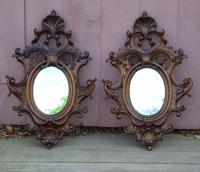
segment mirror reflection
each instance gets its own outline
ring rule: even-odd
[[[69,93],[69,86],[68,81],[65,75],[62,71],[55,67],[47,67],[39,72],[36,77],[34,82],[33,89],[33,96],[36,106],[44,113],[48,115],[53,115],[59,113],[65,106],[67,102]]]
[[[150,116],[155,114],[160,111],[164,102],[165,94],[165,87],[164,82],[161,76],[156,70],[149,68],[143,68],[135,73],[132,78],[130,84],[130,99],[132,104],[136,111],[145,116]]]

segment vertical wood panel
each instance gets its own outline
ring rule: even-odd
[[[30,45],[34,37],[34,31],[33,33],[34,28],[42,29],[41,28],[41,22],[43,18],[50,14],[53,9],[54,9],[57,11],[58,15],[63,16],[63,0],[41,0],[25,0],[25,14],[26,36],[26,44],[29,45]]]
[[[158,29],[164,29],[165,31],[165,38],[166,38],[168,42],[168,46],[173,46],[171,47],[177,48],[176,44],[177,42],[177,33],[180,31],[177,29],[178,15],[178,11],[179,7],[178,0],[167,0],[163,1],[157,0],[141,0],[140,8],[140,12],[145,11],[147,11],[148,15],[152,16],[156,21],[158,26]],[[170,116],[169,122],[171,122],[174,124],[174,128],[177,128],[177,123],[181,123],[181,120],[176,118],[176,116]],[[188,106],[187,103],[186,106]]]
[[[5,83],[5,74],[16,76],[17,81],[21,80],[24,74],[21,66],[16,60],[11,58],[15,48],[19,47],[24,50],[25,41],[28,46],[34,36],[33,31],[34,27],[40,29],[42,19],[51,12],[54,8],[60,16],[63,17],[66,23],[66,30],[71,29],[73,33],[72,38],[76,46],[83,50],[89,51],[93,60],[89,62],[87,66],[80,71],[81,84],[85,84],[86,79],[97,78],[96,87],[93,95],[94,99],[85,101],[84,104],[89,105],[89,112],[81,119],[74,117],[72,122],[78,125],[117,127],[126,125],[129,122],[125,119],[117,120],[114,115],[109,112],[110,105],[116,105],[110,100],[105,100],[105,96],[101,79],[110,79],[115,84],[120,80],[118,71],[109,64],[105,63],[110,51],[117,52],[120,47],[123,47],[126,40],[126,31],[131,30],[135,19],[138,18],[142,11],[147,11],[149,15],[155,18],[158,24],[159,29],[164,28],[166,32],[165,36],[168,41],[168,45],[177,48],[183,48],[186,54],[189,58],[185,60],[178,68],[176,74],[179,81],[185,78],[191,76],[194,83],[192,90],[192,98],[182,100],[186,106],[187,110],[180,119],[171,116],[169,121],[173,122],[175,128],[200,128],[200,118],[198,112],[198,108],[200,105],[200,94],[197,88],[200,88],[198,51],[200,48],[200,38],[199,34],[200,28],[200,14],[199,10],[200,4],[200,0],[125,0],[55,0],[25,0],[25,15],[24,12],[24,0],[13,1],[11,0],[1,0],[0,13],[1,28],[0,37],[0,92],[1,96],[0,103],[0,123],[21,124],[25,123],[25,117],[18,117],[12,109],[12,105],[16,105],[20,102],[14,96],[7,98],[8,89]],[[27,119],[27,123],[31,122]]]
[[[34,31],[33,33],[34,28],[41,29],[41,22],[43,18],[50,14],[53,9],[54,9],[57,11],[58,15],[63,16],[63,0],[42,0],[25,0],[25,23],[26,45],[30,45],[32,40],[34,39]],[[30,118],[27,114],[26,119],[26,123],[27,123],[31,124],[32,122],[30,119]]]
[[[105,79],[113,80],[113,84],[116,84],[120,79],[118,71],[108,63],[105,62],[109,55],[111,51],[117,52],[119,48],[123,47],[126,40],[126,31],[128,30],[132,31],[132,28],[135,20],[139,15],[139,0],[102,0],[102,23],[101,46],[101,71],[100,80]],[[115,115],[110,113],[110,106],[115,105],[112,100],[105,100],[105,94],[103,88],[103,84],[101,84],[100,91],[100,112],[99,116],[100,120],[99,125],[102,126],[108,126],[113,127],[126,125],[127,121],[124,117],[120,120],[116,119]]]
[[[178,14],[177,33],[177,46],[183,49],[188,58],[183,60],[183,62],[177,69],[177,78],[181,81],[187,77],[191,77],[194,83],[191,94],[192,94],[192,97],[183,99],[183,104],[185,104],[187,109],[180,118],[179,120],[174,120],[174,118],[171,118],[171,121],[173,121],[176,128],[190,128],[195,129],[200,128],[200,117],[199,113],[200,101],[200,94],[199,90],[200,86],[200,75],[199,77],[200,70],[200,66],[199,68],[200,62],[199,54],[200,46],[200,34],[199,36],[200,28],[200,0],[189,0],[191,1],[183,0],[179,0]]]
[[[23,76],[23,68],[20,69],[20,65],[17,61],[16,59],[12,59],[12,54],[14,54],[14,51],[16,47],[24,48],[24,0],[19,0],[14,2],[11,0],[1,0],[0,21],[1,21],[0,44],[0,83],[1,81],[0,88],[0,92],[1,96],[0,103],[0,123],[11,124],[24,124],[26,118],[17,116],[16,114],[17,113],[12,110],[12,106],[14,105],[18,105],[19,101],[14,98],[13,96],[9,98],[7,97],[8,91],[6,83],[5,75],[10,75],[15,77],[17,82],[21,80]]]
[[[83,67],[80,71],[79,76],[82,85],[86,84],[86,79],[92,79],[96,78],[98,79],[95,85],[95,89],[93,93],[93,99],[86,99],[83,104],[88,106],[89,108],[87,113],[82,116],[84,117],[80,119],[75,116],[71,118],[76,124],[81,125],[93,126],[98,125],[99,113],[99,87],[100,81],[99,77],[100,73],[100,49],[101,17],[101,0],[64,0],[64,14],[63,16],[65,20],[68,29],[72,30],[72,41],[74,42],[75,46],[81,49],[81,51],[89,51],[92,60],[88,62],[88,65]]]
[[[36,26],[39,30],[41,24],[41,20],[47,15],[50,14],[51,10],[54,9],[57,11],[57,14],[64,18],[66,25],[66,30],[72,30],[72,40],[76,46],[82,50],[86,50],[90,52],[90,55],[93,59],[84,69],[80,71],[80,78],[82,84],[86,84],[86,80],[92,78],[98,77],[100,69],[99,70],[100,52],[100,25],[101,21],[100,14],[100,0],[89,0],[85,1],[79,0],[61,0],[57,1],[51,0],[52,1],[46,0],[42,1],[38,0],[34,1],[30,0],[26,0],[26,43],[29,44],[33,38],[34,34],[33,35],[33,30]],[[73,122],[79,125],[96,125],[98,117],[99,111],[99,98],[98,100],[99,94],[99,85],[97,80],[95,91],[93,95],[94,99],[85,101],[84,104],[89,105],[89,111],[81,120],[75,116]]]
[[[177,24],[177,11],[178,7],[177,4],[177,0],[141,0],[140,9],[140,16],[142,12],[145,11],[147,12],[149,16],[153,17],[156,21],[158,26],[158,30],[164,29],[165,31],[165,37],[168,41],[168,45],[171,46],[175,47],[176,45],[176,36],[177,30],[176,32]]]

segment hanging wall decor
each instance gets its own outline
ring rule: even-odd
[[[7,84],[11,94],[15,95],[20,100],[21,104],[13,107],[13,110],[18,112],[19,116],[26,114],[30,117],[33,122],[34,126],[29,127],[29,130],[36,133],[38,139],[49,148],[57,143],[63,136],[65,134],[73,131],[74,127],[73,125],[69,124],[69,120],[72,115],[78,115],[78,117],[82,117],[82,115],[88,111],[88,107],[83,105],[82,106],[82,101],[88,97],[90,97],[95,87],[95,80],[88,80],[86,85],[82,86],[79,81],[78,75],[80,68],[87,64],[90,59],[88,52],[81,53],[79,49],[75,48],[73,42],[71,41],[72,31],[64,31],[65,24],[63,19],[53,10],[50,15],[49,15],[42,20],[41,30],[34,29],[35,39],[33,39],[31,46],[27,46],[22,52],[18,47],[15,51],[14,57],[22,64],[25,70],[25,74],[24,78],[21,82],[17,83],[14,77],[7,76]]]
[[[167,42],[164,37],[164,31],[157,31],[157,23],[153,18],[148,16],[146,12],[143,12],[142,16],[137,19],[133,27],[133,32],[127,32],[127,41],[125,44],[125,48],[120,49],[116,56],[112,51],[110,54],[107,62],[109,62],[120,71],[121,76],[121,80],[119,84],[115,85],[114,86],[110,80],[103,81],[104,85],[104,89],[107,97],[112,99],[117,103],[116,107],[111,107],[110,111],[119,118],[123,115],[127,116],[131,122],[132,130],[138,140],[149,150],[151,150],[153,145],[157,143],[157,141],[161,140],[163,135],[170,132],[173,128],[172,125],[167,123],[167,117],[175,112],[178,118],[185,109],[184,105],[180,105],[181,98],[186,95],[190,96],[189,93],[192,87],[192,80],[189,78],[184,79],[182,84],[177,83],[174,76],[176,66],[181,63],[186,56],[182,49],[174,50],[172,48],[167,46]]]

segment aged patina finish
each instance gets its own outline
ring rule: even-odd
[[[17,84],[14,77],[7,76],[7,84],[11,94],[15,95],[22,103],[18,106],[14,106],[12,110],[18,111],[18,115],[28,114],[33,121],[34,127],[30,126],[28,129],[36,134],[38,139],[49,148],[57,143],[62,138],[64,134],[73,131],[74,127],[73,125],[69,124],[69,120],[72,115],[77,115],[82,118],[82,114],[88,112],[88,107],[80,104],[85,98],[90,97],[95,87],[95,80],[88,80],[86,85],[82,86],[79,81],[78,76],[80,68],[88,63],[91,59],[88,52],[81,53],[79,49],[75,48],[71,40],[72,32],[70,31],[65,32],[64,30],[65,24],[63,19],[53,10],[50,15],[43,19],[41,30],[34,29],[35,37],[31,46],[27,46],[22,52],[18,47],[15,51],[14,57],[25,67],[25,78]],[[46,115],[38,109],[34,101],[33,94],[33,87],[34,81],[38,73],[43,69],[50,66],[53,66],[61,70],[66,76],[69,82],[69,93],[68,102],[63,109],[58,114],[51,116]]]
[[[126,116],[130,119],[131,125],[125,128],[126,132],[131,132],[135,134],[140,142],[145,145],[148,150],[151,150],[153,145],[157,143],[157,141],[161,140],[164,134],[172,131],[173,127],[172,125],[167,123],[167,117],[171,114],[175,113],[179,118],[181,112],[185,110],[184,106],[179,104],[179,100],[186,95],[190,96],[189,92],[191,89],[193,84],[191,79],[189,78],[184,79],[182,84],[177,83],[174,76],[174,71],[177,65],[181,63],[186,56],[182,49],[175,50],[171,47],[167,47],[167,41],[164,37],[164,30],[160,31],[157,31],[157,23],[153,18],[148,16],[146,12],[143,12],[142,16],[137,19],[133,27],[133,33],[128,31],[127,34],[127,41],[125,44],[125,48],[120,49],[116,56],[112,51],[110,54],[107,62],[109,62],[121,72],[121,79],[120,83],[114,86],[110,80],[103,81],[104,85],[104,89],[107,97],[112,99],[116,102],[117,106],[110,109],[111,113],[116,114],[117,118],[121,118],[122,114]],[[138,113],[131,104],[129,93],[129,87],[131,79],[137,71],[144,68],[150,68],[156,70],[161,76],[164,82],[165,88],[165,96],[163,105],[159,112],[151,116],[145,116]]]

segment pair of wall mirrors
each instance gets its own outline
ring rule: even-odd
[[[106,96],[116,102],[116,106],[110,108],[111,113],[116,115],[119,120],[123,114],[128,117],[133,128],[133,132],[138,140],[149,150],[160,140],[164,134],[169,133],[173,129],[172,125],[166,122],[169,115],[175,113],[178,117],[185,110],[184,106],[179,104],[180,99],[186,95],[190,96],[190,92],[192,85],[192,80],[189,78],[184,79],[182,84],[177,83],[174,76],[176,66],[181,63],[186,56],[181,49],[175,50],[171,47],[167,47],[167,42],[164,37],[164,31],[157,31],[157,23],[153,18],[148,16],[146,12],[143,12],[142,16],[135,21],[133,28],[133,32],[127,32],[127,40],[124,48],[120,49],[117,54],[111,52],[107,61],[120,71],[120,81],[117,85],[113,85],[111,80],[102,80]],[[14,77],[7,76],[7,83],[10,93],[16,96],[21,101],[20,105],[13,107],[13,110],[18,112],[18,115],[28,114],[32,120],[33,124],[26,129],[34,132],[39,140],[49,148],[57,143],[65,134],[73,131],[75,127],[69,123],[70,116],[77,115],[80,117],[88,111],[88,107],[82,104],[85,99],[91,96],[94,89],[96,79],[87,80],[86,86],[80,84],[78,75],[80,68],[86,65],[91,59],[87,50],[83,53],[75,47],[71,39],[72,32],[64,30],[65,24],[63,19],[53,10],[50,14],[42,20],[41,30],[34,29],[35,37],[32,42],[31,46],[27,46],[22,52],[18,47],[13,56],[22,64],[25,70],[25,75],[22,81],[17,84]]]

